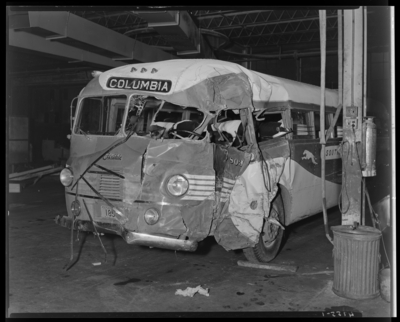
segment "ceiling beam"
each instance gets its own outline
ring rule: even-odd
[[[318,20],[319,18],[317,15],[316,17],[312,17],[296,19],[288,19],[276,21],[268,21],[270,22],[264,21],[245,23],[235,24],[234,25],[232,20],[231,25],[228,25],[212,27],[212,29],[216,31],[223,30],[229,30],[237,28],[242,28],[258,26],[272,25],[285,24],[289,24],[299,22]],[[328,16],[327,14],[327,19],[337,19],[337,15]]]
[[[85,62],[113,68],[125,65],[125,64],[97,54],[77,48],[60,43],[47,41],[45,38],[23,31],[16,31],[13,29],[9,29],[9,45],[12,46],[35,51],[41,53],[53,55],[74,62]]]
[[[248,14],[252,13],[256,13],[272,11],[273,10],[251,10],[249,11],[222,11],[217,13],[203,14],[196,14],[195,12],[195,17],[199,20],[217,18],[215,17],[228,16],[234,16]]]
[[[14,16],[10,16],[10,31],[21,30],[24,32],[33,34],[40,37],[45,49],[53,51],[62,56],[70,54],[57,51],[60,46],[51,46],[53,44],[66,45],[63,48],[71,50],[74,48],[79,51],[86,52],[85,56],[88,57],[89,52],[104,57],[103,61],[113,60],[125,60],[141,62],[148,62],[173,59],[178,58],[168,53],[135,40],[114,31],[73,14],[67,12],[60,11],[56,12],[30,12],[24,16],[19,16],[17,20]],[[31,46],[36,47],[34,44],[21,44],[22,49]],[[10,33],[13,37],[17,37],[18,32]],[[29,37],[26,34],[22,37]],[[44,44],[47,40],[48,44]]]

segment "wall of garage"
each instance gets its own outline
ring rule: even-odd
[[[43,144],[51,144],[50,149],[59,149],[69,150],[70,142],[67,136],[70,132],[70,104],[73,98],[77,96],[81,90],[86,85],[81,85],[60,85],[54,86],[50,85],[30,86],[13,86],[12,91],[12,103],[9,112],[9,117],[26,117],[29,121],[29,141],[32,151],[32,164],[39,166],[48,163],[53,163],[55,160],[50,160],[43,155]]]

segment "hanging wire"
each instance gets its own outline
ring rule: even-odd
[[[91,222],[93,226],[94,231],[98,238],[101,246],[104,252],[105,256],[105,263],[107,263],[107,252],[101,240],[100,235],[97,230],[96,227],[96,225],[89,211],[85,201],[86,200],[82,199],[87,213],[89,215]]]
[[[343,169],[343,177],[344,181],[341,188],[339,196],[338,205],[341,214],[346,214],[350,207],[350,198],[349,198],[346,186],[347,175],[346,174],[346,167],[342,167]],[[342,209],[341,202],[341,198],[343,190],[344,190],[348,201],[348,206],[346,210],[344,212]],[[346,143],[350,144],[350,142],[348,141],[344,141],[340,143],[340,145],[344,151],[344,144]],[[348,161],[348,157],[349,159],[350,152],[348,152],[346,161],[346,165],[347,167]]]
[[[69,262],[64,266],[64,269],[67,271],[71,265],[73,261],[74,254],[73,249],[73,234],[75,223],[77,216],[74,216],[73,212],[72,214],[72,219],[71,232],[70,247],[71,253]],[[76,187],[75,196],[75,202],[77,202],[77,198],[78,192],[79,182],[78,182]],[[78,233],[79,235],[79,231],[78,229]]]
[[[263,173],[263,179],[264,185],[268,192],[270,192],[272,191],[272,187],[271,180],[268,168],[268,164],[264,157],[262,152],[257,143],[257,145],[258,149],[260,153],[261,158],[263,162],[261,165],[262,175]],[[266,185],[266,181],[265,170],[263,166],[264,163],[265,165],[265,166],[268,178],[268,185]]]

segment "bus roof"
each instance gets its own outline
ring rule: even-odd
[[[120,94],[127,90],[136,92],[142,95],[150,95],[159,99],[163,99],[178,105],[196,107],[204,111],[214,111],[222,109],[236,109],[254,106],[256,110],[271,109],[281,106],[285,107],[305,104],[320,105],[320,87],[264,74],[249,70],[240,65],[224,61],[207,59],[179,59],[173,60],[126,65],[109,70],[92,80],[82,93],[83,96],[92,95]],[[326,89],[326,95],[325,105],[336,108],[338,104],[338,96],[335,90]]]

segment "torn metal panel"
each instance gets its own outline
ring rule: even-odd
[[[213,149],[212,144],[202,141],[176,140],[152,140],[149,144],[146,155],[144,167],[144,177],[142,189],[139,199],[159,203],[160,207],[156,208],[161,212],[161,221],[151,227],[144,222],[140,214],[138,220],[138,228],[147,232],[168,233],[175,236],[186,235],[191,239],[200,240],[205,238],[209,234],[212,217],[212,210],[214,199],[215,173],[212,167],[213,161]],[[188,180],[189,186],[188,191],[181,197],[175,197],[169,194],[166,188],[166,184],[170,177],[178,174],[183,176]]]
[[[248,243],[247,237],[242,235],[235,227],[230,217],[228,210],[229,201],[231,197],[231,192],[241,174],[246,171],[252,156],[250,153],[243,152],[231,147],[226,148],[216,144],[215,149],[214,166],[216,173],[216,203],[214,211],[214,220],[211,232],[219,244],[228,249],[244,248],[239,246],[244,244],[247,245]]]
[[[229,147],[225,148],[220,145],[215,145],[214,154],[214,167],[216,175],[216,183],[215,187],[216,193],[216,207],[214,211],[215,223],[216,224],[221,220],[224,213],[225,204],[229,199],[230,194],[238,176],[246,170],[251,158],[251,154],[240,151],[235,148]]]
[[[222,190],[225,194],[227,201],[219,216],[214,234],[218,243],[228,250],[249,247],[257,243],[265,218],[269,216],[270,203],[275,196],[278,189],[277,184],[283,172],[287,157],[271,159],[264,150],[264,161],[252,161],[249,165],[250,157],[241,172],[231,173],[232,168],[225,159],[229,158],[229,153],[219,160],[217,157],[218,150],[216,150],[216,169],[223,168],[223,175],[226,183],[222,182]],[[244,153],[233,148],[228,152]],[[231,178],[231,182],[226,180]],[[217,186],[217,196],[218,194],[218,184]],[[229,191],[229,185],[232,184]]]
[[[67,163],[71,165],[74,174],[77,178],[86,170],[88,166],[105,152],[113,144],[117,144],[123,141],[126,138],[112,137],[97,137],[93,135],[89,135],[88,138],[81,136],[73,136],[75,143],[71,149],[71,155]],[[140,163],[142,155],[145,151],[150,140],[150,138],[133,136],[124,144],[117,147],[110,152],[109,157],[107,154],[100,159],[97,164],[107,167],[124,169],[122,168],[129,167],[130,170],[133,163]],[[122,157],[116,162],[112,157],[112,155],[119,155]]]
[[[141,178],[142,158],[150,139],[139,137],[131,137],[130,141],[121,144],[125,138],[111,137],[98,138],[94,141],[97,152],[87,154],[81,149],[77,150],[73,149],[80,145],[78,144],[72,147],[72,154],[68,161],[69,167],[74,175],[74,182],[70,187],[66,187],[66,201],[69,206],[74,198],[80,201],[88,199],[88,206],[91,210],[96,218],[102,222],[115,221],[121,225],[128,224],[132,221],[133,216],[129,216],[132,204],[139,194],[141,190]],[[84,142],[91,140],[91,136],[80,136],[75,138],[75,142],[78,141]],[[82,209],[81,218],[87,219],[88,215],[86,211]],[[109,214],[112,214],[112,218],[108,218]]]
[[[230,196],[228,212],[233,223],[240,232],[244,235],[255,245],[258,241],[259,236],[262,230],[264,219],[269,216],[270,204],[274,198],[278,190],[277,184],[283,171],[286,158],[277,158],[260,162],[256,161],[250,164],[241,176],[237,180]]]
[[[241,249],[249,247],[253,245],[252,241],[247,236],[243,234],[233,222],[232,217],[224,217],[219,223],[217,228],[215,231],[214,236],[219,245],[221,245],[225,250]]]
[[[246,75],[242,73],[237,74],[231,73],[230,74],[220,75],[210,78],[198,83],[184,91],[171,94],[168,98],[169,101],[182,106],[193,106],[206,111],[216,111],[224,108],[231,109],[240,109],[252,106],[251,97],[252,99],[251,86]]]
[[[114,91],[124,89],[133,89],[143,95],[148,94],[149,90],[147,87],[141,86],[137,88],[129,88],[129,84],[124,83],[121,88],[117,86],[110,88],[108,82],[109,78],[117,76],[122,78],[131,79],[170,80],[172,84],[171,90],[155,90],[151,92],[157,99],[164,99],[172,103],[183,106],[190,106],[200,108],[203,112],[214,111],[227,108],[234,109],[253,106],[255,101],[268,101],[271,94],[271,86],[254,73],[236,64],[216,60],[198,59],[189,59],[187,60],[172,60],[165,64],[165,62],[157,62],[145,64],[138,64],[122,67],[105,72],[99,76],[98,81],[101,87],[107,91]],[[150,70],[156,70],[151,74]]]
[[[287,139],[282,137],[283,138],[277,138],[273,140],[269,140],[265,141],[259,143],[259,147],[265,159],[280,157],[289,157],[291,153],[289,142]]]
[[[149,234],[161,235],[178,237],[186,233],[187,229],[182,219],[181,207],[176,205],[165,205],[158,203],[150,202],[152,203],[142,203],[138,204],[133,208],[131,216],[132,216],[134,222],[129,225],[127,225],[127,229]],[[160,214],[160,218],[158,222],[153,225],[149,225],[145,222],[144,217],[145,211],[151,208],[151,209],[156,209]]]

